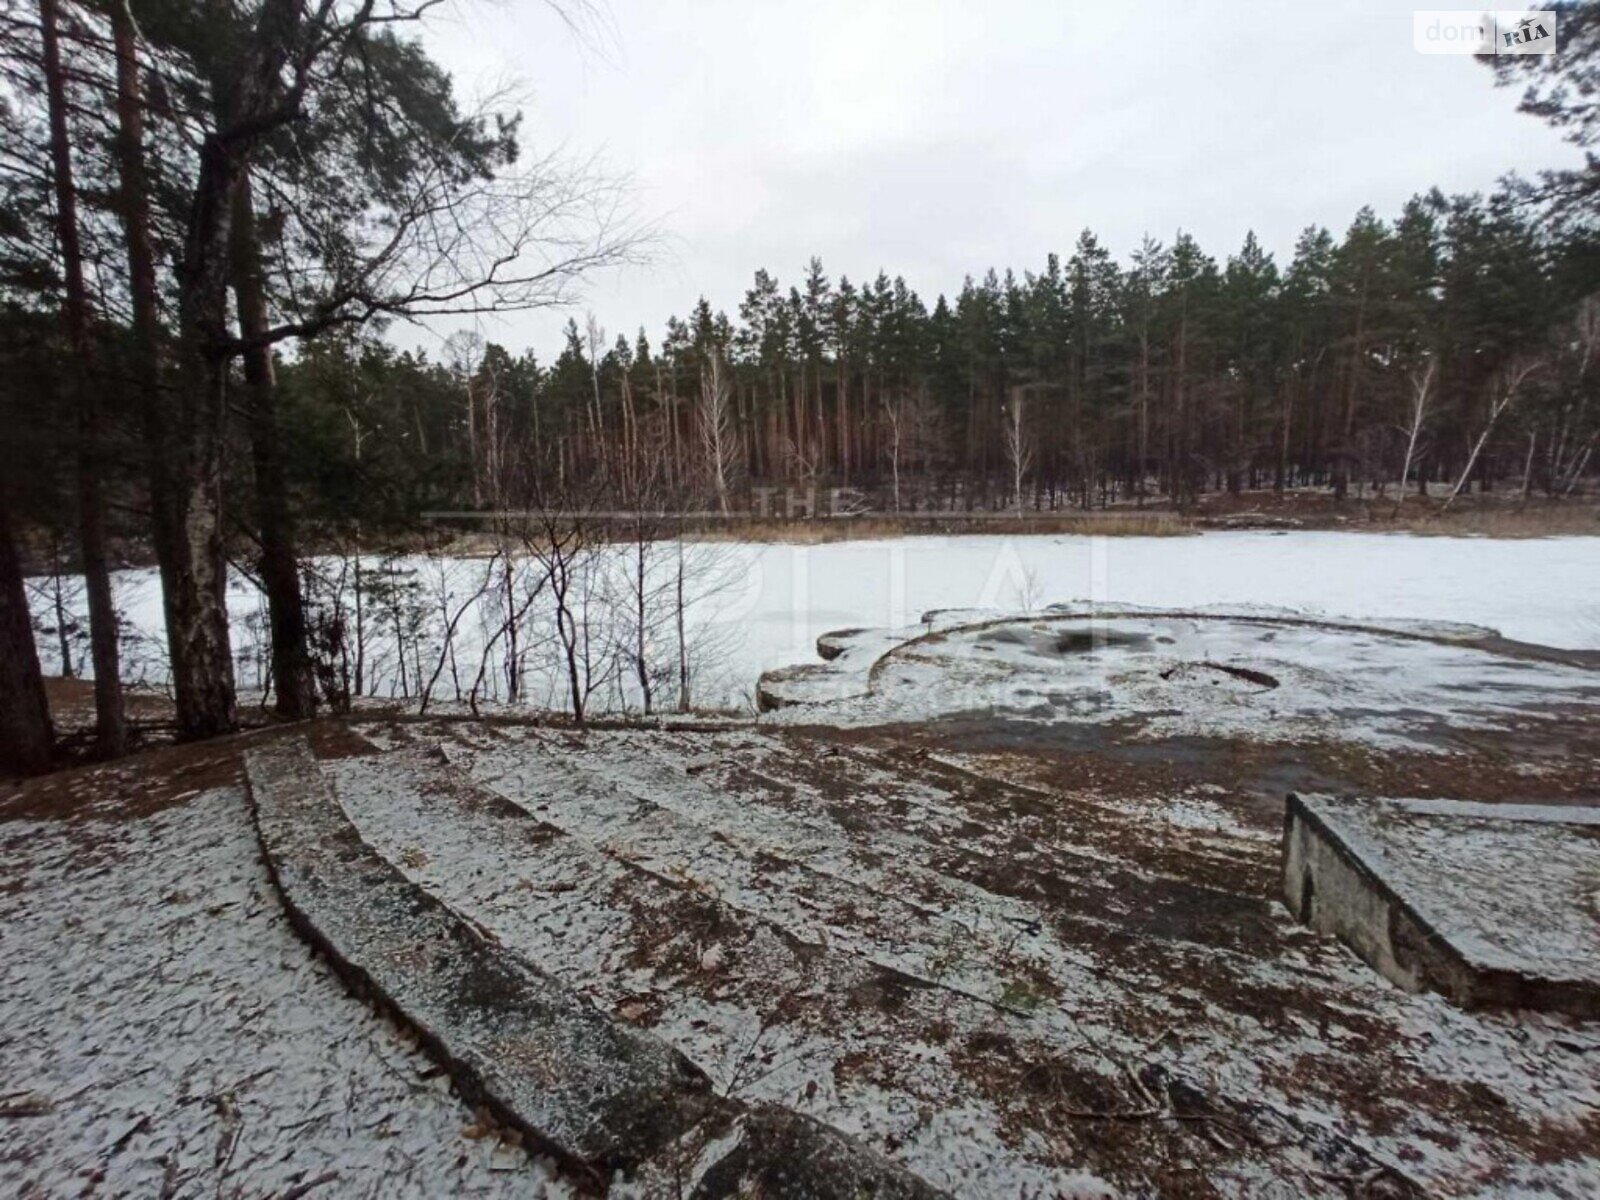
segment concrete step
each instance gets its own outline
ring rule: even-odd
[[[600,1192],[625,1175],[632,1194],[717,1197],[750,1193],[781,1196],[934,1198],[938,1191],[839,1132],[779,1106],[747,1106],[715,1094],[705,1073],[668,1045],[606,1016],[562,984],[492,939],[478,926],[417,885],[361,838],[304,741],[294,740],[253,753],[245,763],[256,823],[266,860],[295,928],[325,954],[350,987],[413,1026],[468,1100],[485,1105],[536,1148],[552,1155],[581,1183]]]

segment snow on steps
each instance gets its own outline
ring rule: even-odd
[[[1205,1069],[1144,1060],[1149,1048],[1101,1022],[1149,985],[1148,960],[1129,978],[1113,963],[1058,946],[1054,921],[1031,906],[938,872],[924,846],[866,812],[882,800],[870,779],[860,777],[846,826],[825,817],[829,806],[772,756],[780,744],[758,735],[739,735],[737,780],[718,770],[733,744],[692,746],[686,738],[604,733],[511,740],[462,727],[454,735],[476,747],[463,758],[478,787],[452,786],[417,763],[347,760],[334,771],[340,797],[358,826],[393,858],[411,848],[425,887],[437,886],[536,961],[550,953],[603,1008],[635,1009],[714,1075],[735,1009],[749,1013],[733,1078],[763,1045],[779,1064],[739,1084],[772,1100],[798,1096],[819,1117],[885,1147],[918,1174],[961,1195],[1060,1195],[1063,1146],[993,1139],[1012,1103],[968,1076],[941,1047],[997,1042],[1034,1072],[1061,1069],[1098,1094],[1116,1096],[1131,1062],[1165,1095],[1189,1097],[1243,1129],[1264,1120],[1252,1100],[1230,1098]],[[636,913],[671,909],[661,893],[699,890],[720,913],[700,974],[712,990],[707,1005],[682,994],[689,978],[642,978],[627,950]],[[1335,1162],[1365,1172],[1379,1168],[1366,1149],[1308,1124],[1280,1170],[1291,1174]],[[1212,1010],[1227,1055],[1251,1058],[1264,1029]],[[898,817],[946,843],[963,841],[954,812]],[[1115,1170],[1116,1151],[1098,1137],[1069,1160],[1084,1171]],[[550,832],[538,845],[537,886],[522,876],[532,825]],[[1194,952],[1249,972],[1252,960],[1214,945]],[[894,997],[891,1020],[850,997]],[[866,1078],[894,1083],[880,1091],[840,1063],[877,1063]],[[908,801],[919,784],[879,779],[883,790]],[[1226,1147],[1227,1171],[1259,1168],[1235,1147]],[[1040,1129],[1051,1120],[1036,1102],[1025,1119]],[[1025,855],[1013,833],[995,856]],[[873,846],[895,862],[889,874],[874,866]],[[522,829],[490,796],[523,814]],[[1275,1143],[1283,1131],[1261,1128],[1261,1141]],[[925,1031],[936,1023],[947,1031],[930,1044]],[[1275,1118],[1297,1123],[1293,1102]],[[1094,874],[1082,860],[1065,875]],[[624,883],[619,865],[642,876]]]
[[[297,739],[252,753],[245,762],[253,813],[269,870],[296,930],[323,953],[348,986],[415,1027],[427,1049],[447,1068],[462,1093],[566,1165],[580,1182],[603,1192],[619,1174],[633,1174],[633,1195],[681,1195],[710,1198],[756,1193],[776,1197],[875,1197],[929,1200],[944,1194],[826,1125],[776,1105],[745,1106],[713,1094],[709,1079],[682,1054],[609,1018],[489,939],[445,905],[412,883],[363,841],[340,807],[307,744]]]
[[[1048,1012],[1017,1008],[1032,996],[1009,1000],[959,961],[976,935],[946,922],[934,943],[925,919],[887,894],[895,882],[860,880],[817,831],[784,821],[793,853],[832,860],[842,873],[808,874],[751,839],[767,826],[759,800],[741,793],[734,805],[753,822],[743,835],[715,821],[691,824],[612,778],[607,766],[619,753],[639,768],[632,784],[665,801],[687,786],[708,801],[698,782],[716,771],[702,756],[674,757],[658,735],[586,735],[587,749],[565,738],[511,742],[468,728],[457,733],[483,746],[462,756],[476,784],[449,774],[458,756],[415,747],[329,765],[336,795],[362,836],[418,883],[533,963],[558,962],[562,980],[600,1006],[666,1039],[707,1070],[728,1096],[791,1106],[885,1151],[915,1174],[959,1196],[1062,1195],[1062,1167],[998,1136],[1005,1117],[986,1088],[922,1036],[936,1025],[956,1042],[985,1037],[1025,1061],[1045,1062],[1083,1030],[1058,1026]],[[1098,1196],[1110,1189],[1086,1176],[1064,1194]],[[674,748],[688,754],[690,740],[667,736]],[[685,762],[704,768],[686,777]]]

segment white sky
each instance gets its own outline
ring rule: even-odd
[[[1339,3],[1085,3],[1080,0],[908,0],[902,3],[839,0],[601,0],[599,28],[578,39],[541,0],[467,0],[449,15],[430,18],[426,40],[468,96],[510,81],[527,91],[525,142],[535,149],[601,155],[609,168],[632,177],[636,210],[664,233],[654,264],[595,279],[586,301],[612,336],[646,326],[654,345],[669,314],[685,315],[700,293],[732,315],[758,266],[794,285],[814,253],[834,279],[900,273],[929,302],[989,267],[1038,270],[1052,249],[1066,257],[1085,225],[1121,260],[1146,232],[1167,242],[1181,226],[1221,260],[1252,230],[1284,262],[1300,229],[1315,222],[1341,232],[1362,203],[1391,218],[1410,195],[1436,184],[1448,191],[1488,190],[1502,173],[1574,162],[1577,153],[1540,122],[1515,112],[1516,90],[1494,88],[1490,71],[1466,57],[1419,55],[1412,46],[1412,7],[1385,0]],[[486,338],[551,359],[566,312],[513,315],[480,326]],[[417,331],[395,330],[396,342],[415,344]]]

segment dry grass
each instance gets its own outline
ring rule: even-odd
[[[1081,535],[1159,537],[1190,535],[1208,527],[1327,530],[1413,533],[1426,536],[1472,536],[1510,538],[1600,534],[1600,507],[1591,501],[1522,501],[1493,496],[1462,498],[1441,514],[1439,498],[1408,497],[1396,514],[1393,499],[1352,499],[1341,505],[1325,494],[1211,496],[1193,511],[1181,514],[1165,508],[1005,514],[882,514],[790,520],[767,518],[704,519],[686,524],[685,537],[692,541],[803,545],[922,536],[989,535]],[[484,533],[467,533],[452,541],[445,552],[461,557],[488,556],[501,541]],[[597,526],[593,535],[603,539],[604,526]]]
[[[1201,523],[1211,527],[1244,528],[1263,527],[1382,532],[1407,532],[1430,536],[1476,536],[1507,538],[1600,534],[1600,506],[1592,495],[1558,499],[1536,496],[1524,500],[1519,491],[1463,492],[1445,512],[1443,490],[1424,497],[1411,492],[1400,502],[1392,485],[1383,495],[1353,494],[1342,502],[1324,488],[1245,492],[1237,495],[1211,493],[1202,498],[1195,512]]]
[[[1196,532],[1196,522],[1185,516],[1168,512],[1028,513],[1020,517],[1002,514],[974,515],[949,514],[891,515],[788,521],[750,519],[708,523],[688,531],[687,536],[695,540],[814,545],[843,541],[965,534],[1017,535],[1030,534],[1128,536],[1179,536]]]
[[[1251,528],[1395,532],[1432,536],[1471,536],[1517,538],[1569,535],[1600,535],[1600,505],[1592,498],[1524,500],[1511,493],[1462,494],[1448,511],[1441,513],[1442,496],[1407,496],[1397,513],[1393,491],[1384,497],[1353,496],[1341,503],[1325,488],[1279,492],[1210,493],[1188,511],[1178,512],[1162,499],[1143,509],[1121,505],[1105,510],[1008,513],[883,513],[787,520],[769,517],[702,518],[685,522],[685,537],[693,541],[804,545],[921,536],[970,535],[1082,535],[1160,537],[1189,535],[1207,528]],[[486,557],[507,544],[507,537],[482,530],[436,531],[417,545],[396,544],[391,550],[426,550],[461,557]],[[589,535],[600,542],[609,536],[606,522],[595,521]],[[625,542],[632,532],[616,525],[609,532]],[[662,535],[669,536],[670,524],[662,522]]]
[[[1456,509],[1440,514],[1417,508],[1387,521],[1389,527],[1427,536],[1480,536],[1496,538],[1523,538],[1568,535],[1600,535],[1600,509],[1592,504],[1567,504],[1545,503],[1519,507],[1484,506]]]

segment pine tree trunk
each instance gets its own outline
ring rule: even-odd
[[[226,605],[226,568],[222,516],[222,457],[227,398],[229,343],[227,308],[230,227],[233,196],[242,166],[236,149],[212,133],[203,144],[180,277],[180,420],[169,445],[175,478],[170,502],[176,530],[167,611],[179,729],[184,737],[201,738],[231,731],[236,726],[236,702]]]
[[[825,475],[830,474],[828,460],[831,440],[828,436],[826,408],[825,408],[822,365],[820,357],[814,368],[816,419],[816,452],[819,472]]]
[[[181,646],[173,636],[171,600],[175,594],[174,571],[178,558],[179,528],[170,497],[174,494],[173,460],[169,450],[169,412],[160,385],[161,326],[144,151],[144,111],[134,26],[126,3],[108,5],[117,59],[117,116],[116,153],[121,191],[120,206],[127,252],[132,323],[132,376],[143,425],[151,515],[151,532],[162,585],[170,659],[175,664]]]
[[[1334,489],[1335,498],[1342,501],[1347,496],[1353,450],[1353,439],[1356,410],[1360,387],[1360,371],[1364,350],[1367,285],[1364,279],[1358,305],[1349,378],[1347,384],[1341,441],[1338,451]]]
[[[63,321],[71,358],[64,366],[63,380],[77,414],[79,439],[77,469],[81,550],[89,614],[95,702],[97,751],[108,758],[126,751],[126,725],[121,691],[116,611],[111,587],[106,542],[103,439],[99,402],[91,375],[92,343],[67,122],[67,105],[58,34],[56,0],[40,0],[43,64],[49,114],[51,154],[57,212],[57,238],[63,262],[65,290]]]
[[[38,660],[24,584],[4,496],[0,494],[0,774],[30,775],[48,770],[51,760],[53,735],[45,690]]]
[[[226,562],[222,527],[221,446],[226,394],[226,361],[192,346],[185,348],[182,385],[189,394],[184,399],[196,409],[192,426],[177,440],[183,468],[172,504],[181,529],[172,575],[175,593],[169,604],[169,637],[182,646],[173,663],[179,730],[185,737],[202,738],[233,731],[237,720],[235,690],[226,604]]]
[[[302,720],[315,714],[315,684],[307,647],[293,514],[286,487],[275,377],[270,347],[256,346],[244,353],[244,370],[256,492],[261,553],[259,570],[268,605],[272,670],[278,715]],[[244,175],[235,190],[233,218],[233,284],[241,334],[247,340],[265,333],[268,325],[249,177]]]
[[[836,407],[838,430],[838,450],[841,481],[844,486],[849,486],[852,466],[851,455],[848,386],[848,372],[845,360],[841,354],[837,366],[837,382]]]
[[[227,612],[222,487],[229,362],[235,351],[227,319],[233,198],[252,149],[268,129],[285,119],[273,111],[281,97],[283,67],[300,36],[307,8],[293,0],[263,0],[252,44],[232,79],[214,81],[213,92],[227,109],[217,113],[217,127],[201,141],[178,278],[179,416],[166,447],[172,485],[168,500],[173,536],[166,605],[180,735],[192,738],[214,736],[237,727],[236,701]]]
[[[1176,506],[1181,512],[1195,492],[1191,476],[1191,452],[1186,398],[1188,337],[1187,296],[1185,292],[1180,310],[1176,364],[1174,404],[1176,430],[1173,443],[1172,460],[1168,467],[1173,479],[1173,495]]]
[[[1282,398],[1281,434],[1274,471],[1273,492],[1280,494],[1284,491],[1288,478],[1288,466],[1294,395],[1294,383],[1286,382],[1283,389]]]
[[[1147,480],[1149,455],[1150,359],[1148,330],[1141,326],[1140,337],[1138,428],[1138,444],[1136,470],[1137,507],[1143,508],[1147,494]]]

